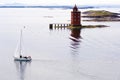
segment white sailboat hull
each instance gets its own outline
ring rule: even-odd
[[[17,61],[31,61],[33,59],[29,57],[25,58],[24,57],[22,58],[14,57],[14,60]]]

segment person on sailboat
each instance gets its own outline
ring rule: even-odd
[[[23,57],[27,59],[27,56],[25,56]]]
[[[20,58],[22,58],[22,55],[20,55]]]
[[[20,58],[26,58],[27,60],[27,56],[24,56],[20,55]]]

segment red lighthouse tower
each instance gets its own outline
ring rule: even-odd
[[[75,5],[72,12],[71,13],[71,26],[81,26],[81,12],[79,11],[78,10],[77,6]]]

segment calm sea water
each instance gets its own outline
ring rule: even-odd
[[[106,25],[111,27],[100,28],[86,29],[82,29],[77,31],[66,29],[56,29],[50,30],[49,28],[49,24],[52,23],[70,23],[70,14],[71,10],[57,9],[48,9],[30,8],[22,9],[24,8],[16,9],[10,9],[12,8],[6,9],[2,9],[1,7],[0,12],[0,80],[120,80],[120,22],[82,22],[83,25]],[[27,55],[31,55],[33,59],[32,62],[15,62],[13,59],[14,54],[19,40],[20,34],[20,30],[24,25],[25,27],[23,30],[23,39],[24,53]],[[119,12],[119,9],[108,9],[111,11]]]

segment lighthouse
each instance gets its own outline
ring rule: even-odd
[[[71,26],[78,27],[82,26],[81,25],[81,13],[78,9],[76,5],[75,5],[73,9],[73,11],[71,11]]]

